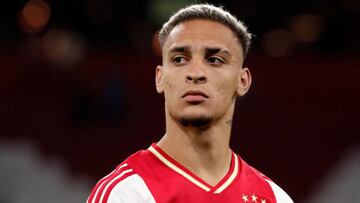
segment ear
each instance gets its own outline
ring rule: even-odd
[[[162,94],[164,90],[163,89],[163,66],[159,65],[156,68],[156,75],[155,79],[156,85],[156,89],[159,94]]]
[[[239,75],[239,81],[238,86],[236,91],[238,96],[244,96],[248,91],[251,85],[252,79],[250,71],[247,67],[243,67],[245,68],[241,68]]]

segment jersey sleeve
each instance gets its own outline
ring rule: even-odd
[[[156,203],[150,191],[147,186],[143,180],[127,163],[123,163],[116,168],[113,172],[106,176],[97,183],[90,194],[86,203]]]
[[[259,171],[252,167],[252,169],[262,176],[264,179],[270,186],[274,194],[276,201],[276,203],[293,203],[293,201],[287,193],[280,187],[268,177]]]
[[[266,179],[264,179],[268,182],[272,189],[274,193],[276,200],[277,203],[293,203],[293,201],[287,193],[275,183],[273,181]]]

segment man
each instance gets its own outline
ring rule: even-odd
[[[229,13],[218,7],[205,4],[200,4],[181,9],[166,22],[159,33],[159,40],[162,50],[163,65],[156,68],[156,88],[158,93],[163,94],[165,99],[166,133],[159,142],[153,144],[146,150],[139,151],[131,156],[122,163],[111,173],[97,183],[88,199],[88,203],[137,203],[198,202],[202,203],[229,202],[289,203],[293,202],[285,192],[268,178],[250,166],[229,148],[232,121],[236,97],[245,95],[251,84],[251,76],[248,68],[243,67],[243,61],[249,47],[251,36],[247,31],[244,25]]]

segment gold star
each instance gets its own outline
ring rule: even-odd
[[[250,197],[252,198],[252,202],[257,202],[257,198],[259,198],[254,194]]]
[[[266,203],[266,201],[267,200],[263,199],[262,198],[261,203]]]
[[[247,202],[248,200],[248,196],[244,194],[243,194],[242,198],[244,202]]]

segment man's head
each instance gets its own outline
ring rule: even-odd
[[[160,35],[163,54],[163,65],[156,68],[156,88],[159,93],[164,93],[165,99],[165,107],[167,118],[178,121],[184,125],[200,126],[209,124],[213,121],[228,120],[232,119],[236,96],[243,96],[248,90],[251,83],[251,78],[250,71],[246,68],[242,68],[244,58],[249,42],[250,36],[240,22],[236,21],[237,27],[243,31],[242,38],[239,37],[239,33],[234,31],[224,20],[213,20],[216,19],[229,19],[233,23],[235,18],[228,13],[219,8],[207,5],[196,5],[181,10],[171,18],[169,22],[165,24]],[[196,18],[196,12],[200,14]],[[180,17],[184,15],[189,18]],[[245,42],[241,41],[244,37]],[[213,15],[218,17],[211,17]]]
[[[194,5],[184,8],[180,10],[172,16],[170,18],[163,26],[159,33],[159,42],[162,49],[169,34],[175,26],[183,22],[196,19],[204,19],[221,23],[229,27],[234,33],[237,37],[242,47],[243,51],[243,56],[245,57],[250,47],[251,41],[251,34],[247,30],[245,26],[241,21],[237,20],[235,16],[232,15],[228,12],[224,10],[220,7],[216,7],[208,4],[197,4],[199,5]]]

